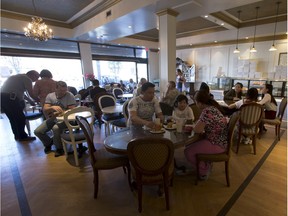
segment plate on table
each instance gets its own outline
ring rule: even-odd
[[[165,131],[162,127],[161,130],[156,131],[152,130],[150,130],[150,133],[156,134],[165,133]]]
[[[173,123],[172,127],[167,127],[167,125],[164,125],[164,128],[168,130],[175,130],[177,128],[175,123],[174,125]]]

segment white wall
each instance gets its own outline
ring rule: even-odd
[[[235,49],[235,45],[217,46],[191,49],[179,50],[176,51],[176,56],[187,62],[192,65],[192,64],[196,64],[196,82],[212,82],[216,80],[212,78],[216,76],[220,68],[222,68],[222,71],[225,76],[235,76],[235,71],[242,60],[247,60],[250,62],[257,62],[256,71],[261,73],[261,78],[268,78],[268,73],[275,72],[275,67],[278,63],[279,53],[287,52],[287,40],[283,40],[279,41],[276,41],[275,44],[277,48],[277,51],[271,52],[268,51],[272,44],[272,41],[262,42],[254,43],[258,53],[250,53],[249,50],[252,43],[243,44],[239,44],[240,54],[234,54],[233,51]]]

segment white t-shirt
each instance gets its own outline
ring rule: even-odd
[[[149,121],[153,121],[152,120],[154,113],[157,114],[162,112],[161,108],[160,107],[159,102],[155,97],[150,101],[143,101],[141,97],[139,96],[132,99],[131,100],[128,105],[128,111],[136,111],[138,117],[145,120]],[[132,123],[130,119],[129,120],[129,124],[131,125]]]
[[[195,118],[192,110],[188,105],[183,111],[182,111],[177,108],[175,108],[172,115],[173,119],[182,118],[184,118],[188,120],[188,119],[194,121]]]

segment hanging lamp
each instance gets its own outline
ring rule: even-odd
[[[258,15],[258,11],[260,7],[256,7],[256,12],[255,25],[254,32],[253,45],[251,49],[250,50],[251,54],[252,53],[258,52],[257,51],[255,47],[255,41],[256,31],[257,23]]]
[[[235,50],[232,52],[236,54],[240,53],[239,49],[238,48],[238,43],[239,35],[239,31],[240,23],[239,25],[240,21],[240,16],[241,10],[239,10],[238,12],[237,10],[238,16],[238,20],[237,35],[236,47]]]
[[[279,10],[279,6],[281,2],[277,2],[276,5],[277,3],[276,17],[274,31],[273,42],[271,48],[270,47],[269,51],[276,51],[277,49],[274,44],[275,42],[276,31],[277,25],[277,23],[278,19],[277,21]]]

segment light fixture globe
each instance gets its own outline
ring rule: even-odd
[[[268,50],[271,51],[276,51],[277,49],[274,44],[275,42],[276,31],[277,25],[277,23],[278,19],[277,21],[279,10],[279,6],[281,2],[276,2],[277,6],[276,13],[275,24],[274,28],[273,43],[270,49]]]
[[[238,48],[237,46],[233,52],[235,54],[240,53],[239,49]]]
[[[250,49],[250,53],[256,53],[257,51],[255,47],[254,46]]]
[[[253,53],[257,52],[257,51],[255,47],[255,43],[256,29],[257,25],[258,13],[260,7],[256,7],[256,14],[255,23],[254,32],[253,45],[251,49],[250,48],[250,53]]]

